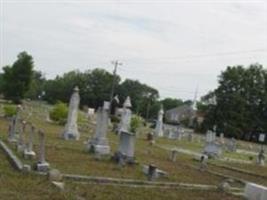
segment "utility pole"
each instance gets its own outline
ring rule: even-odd
[[[115,84],[115,80],[117,73],[117,68],[120,64],[121,65],[123,64],[121,63],[117,60],[113,61],[112,62],[113,66],[114,64],[113,79],[111,91],[110,98],[110,106],[109,113],[111,113],[111,109],[113,97],[114,96]]]

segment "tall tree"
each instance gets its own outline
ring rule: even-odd
[[[3,91],[5,98],[12,100],[17,103],[19,103],[29,89],[32,79],[33,73],[33,69],[34,65],[32,56],[27,53],[28,52],[20,52],[22,53],[18,54],[17,59],[12,66],[5,66],[3,69],[4,72],[3,77],[4,83],[3,87]]]
[[[265,121],[267,114],[267,73],[260,64],[254,64],[246,68],[240,66],[228,67],[219,77],[219,86],[214,92],[209,94],[208,98],[216,98],[216,104],[208,106],[206,112],[205,127],[210,128],[216,125],[218,132],[225,132],[226,135],[242,138],[248,133],[255,133],[261,131],[267,131],[267,124]]]
[[[131,96],[133,111],[140,114],[144,117],[149,118],[150,116],[150,109],[153,104],[155,104],[159,96],[159,94],[157,90],[145,84],[140,83],[139,81],[135,80],[126,79],[122,84],[120,84],[118,91],[120,98],[121,102],[123,102],[127,96]]]

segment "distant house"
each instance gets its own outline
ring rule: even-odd
[[[196,113],[194,109],[193,109],[191,105],[183,105],[178,107],[165,111],[165,121],[168,123],[178,123],[178,124],[182,121],[194,117],[195,113]]]

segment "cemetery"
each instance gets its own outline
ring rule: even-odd
[[[103,0],[99,1],[91,0],[0,0],[0,200],[166,200],[267,200],[267,35],[267,0],[193,0],[189,1],[175,0]]]
[[[1,157],[1,178],[7,178],[8,182],[1,186],[1,194],[5,196],[13,195],[11,199],[19,198],[23,195],[29,195],[29,199],[40,193],[45,195],[41,199],[48,199],[51,195],[57,199],[118,199],[121,192],[125,193],[123,199],[150,199],[152,193],[156,200],[164,198],[175,199],[177,194],[183,199],[193,199],[200,195],[204,199],[226,199],[233,200],[237,199],[266,200],[267,190],[267,169],[265,164],[266,146],[242,141],[238,141],[233,138],[224,138],[223,134],[217,135],[213,130],[209,130],[205,135],[199,134],[187,128],[175,127],[164,125],[163,120],[164,111],[162,105],[159,111],[156,125],[154,129],[137,122],[137,118],[133,114],[131,110],[131,100],[128,95],[123,104],[122,113],[117,129],[114,131],[112,123],[109,118],[109,112],[110,106],[109,102],[103,102],[103,106],[98,108],[96,113],[88,117],[86,113],[79,109],[79,89],[75,87],[70,99],[67,119],[64,125],[59,124],[50,119],[49,113],[53,108],[43,102],[24,101],[21,105],[16,107],[16,115],[9,117],[5,116],[3,108],[10,103],[1,100],[0,121]],[[15,195],[10,191],[13,186],[19,191]],[[173,137],[169,136],[171,131]]]

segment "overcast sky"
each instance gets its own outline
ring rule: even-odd
[[[124,64],[118,68],[118,72],[122,78],[137,79],[158,89],[162,98],[167,96],[185,99],[192,99],[197,85],[199,89],[198,96],[204,95],[208,91],[214,89],[217,85],[217,77],[227,66],[241,64],[246,66],[257,61],[267,67],[267,0],[238,0],[209,0],[188,1],[160,0],[132,0],[114,1],[102,0],[74,1],[50,0],[45,1],[37,0],[33,1],[17,0],[0,0],[1,4],[1,37],[0,45],[1,49],[0,60],[1,67],[14,62],[18,53],[25,50],[34,57],[35,69],[43,71],[48,79],[77,68],[82,71],[98,67],[105,68],[111,72],[113,68],[111,61],[117,59]]]

